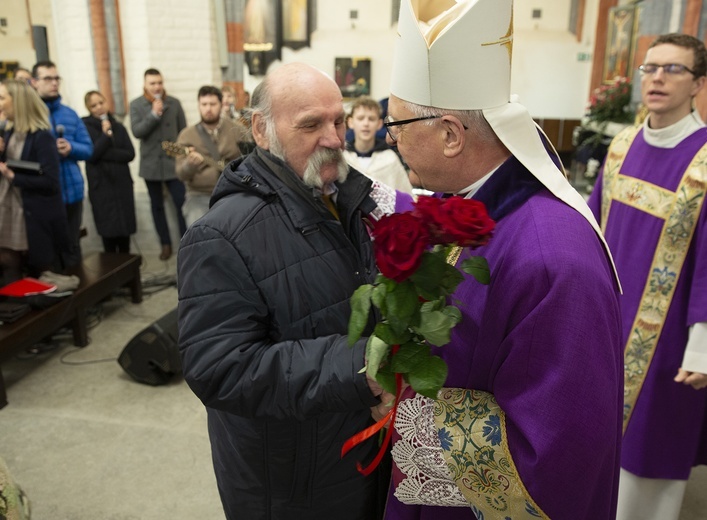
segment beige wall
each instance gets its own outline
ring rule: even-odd
[[[177,0],[168,3],[142,0],[120,0],[121,22],[128,100],[142,95],[144,71],[152,67],[159,69],[163,76],[167,93],[181,100],[189,125],[198,121],[196,94],[200,86],[207,84],[222,84],[216,49],[212,2],[208,0]],[[74,2],[83,0],[66,0]]]
[[[143,0],[119,0],[128,100],[138,96],[142,90],[142,74],[147,67],[156,67],[163,72],[167,91],[181,99],[190,122],[197,120],[195,93],[201,85],[221,83],[212,0],[174,0],[168,3]],[[567,30],[570,0],[515,0],[515,36],[512,89],[535,117],[554,118],[576,118],[582,115],[588,96],[591,61],[578,62],[578,53],[591,53],[598,0],[588,0],[583,41],[579,42]],[[335,57],[363,56],[372,58],[371,88],[373,97],[380,98],[388,95],[396,28],[391,23],[391,0],[318,0],[318,29],[312,36],[312,47],[296,51],[286,48],[282,50],[283,62],[306,61],[333,75]],[[87,0],[29,0],[33,23],[47,26],[50,43],[50,54],[66,79],[62,87],[62,93],[67,102],[83,114],[82,97],[84,92],[96,86],[90,35]],[[23,56],[22,62],[34,63],[34,53],[26,34],[23,42],[21,32],[11,46],[0,45],[0,56],[11,52]],[[6,4],[14,24],[27,26],[25,0],[2,0],[3,12]],[[249,76],[246,70],[244,84],[247,90],[252,90],[263,78]],[[531,19],[532,9],[542,9],[542,19]],[[353,22],[348,15],[352,9],[358,10],[358,20]]]
[[[7,18],[7,25],[4,29],[5,34],[0,33],[0,61],[18,61],[21,67],[30,68],[35,62],[35,53],[32,44],[32,37],[31,24],[40,24],[34,20],[30,23],[29,14],[26,8],[25,0],[3,0],[0,3],[0,17]]]

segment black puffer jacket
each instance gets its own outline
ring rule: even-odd
[[[370,407],[377,404],[359,370],[364,366],[364,340],[349,348],[346,336],[350,310],[349,297],[360,284],[369,283],[376,277],[372,247],[362,219],[376,207],[369,195],[371,182],[355,170],[339,188],[337,203],[341,221],[337,221],[281,161],[259,148],[246,158],[235,161],[225,170],[213,193],[211,210],[188,230],[181,243],[178,261],[179,297],[179,340],[185,378],[194,392],[206,404],[216,477],[228,519],[305,519],[368,520],[376,517],[377,476],[364,477],[357,472],[355,462],[369,463],[377,451],[376,439],[370,439],[341,460],[340,451],[345,440],[371,424]]]

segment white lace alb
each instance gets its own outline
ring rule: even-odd
[[[412,398],[403,400],[399,403],[394,427],[402,438],[392,447],[392,457],[397,467],[405,476],[395,489],[394,494],[402,503],[409,504],[455,507],[470,507],[468,503],[452,479],[444,457],[434,419],[434,400],[417,394]]]

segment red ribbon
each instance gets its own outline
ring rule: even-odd
[[[396,400],[392,408],[383,418],[373,425],[356,434],[347,440],[342,447],[341,454],[341,458],[355,446],[361,443],[377,433],[390,421],[390,426],[387,431],[384,439],[376,456],[370,464],[364,468],[360,462],[357,462],[357,470],[365,476],[370,475],[377,467],[380,463],[391,440],[398,404],[402,391],[402,383],[403,379],[402,374],[396,372]]]

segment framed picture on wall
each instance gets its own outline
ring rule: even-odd
[[[342,93],[342,96],[346,99],[351,99],[363,95],[370,95],[371,77],[371,59],[367,57],[363,58],[335,58],[335,71],[334,78]]]
[[[311,15],[310,0],[282,0],[282,45],[297,50],[297,49],[310,46],[311,22]]]
[[[638,24],[638,7],[633,5],[614,7],[610,9],[607,31],[607,39],[605,59],[602,79],[603,83],[612,83],[616,77],[624,77],[631,79],[633,72],[633,64]]]

